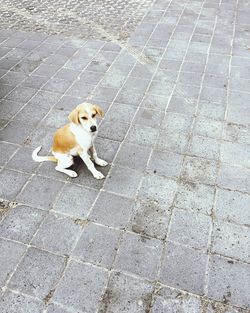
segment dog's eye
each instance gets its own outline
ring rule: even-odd
[[[97,115],[95,114],[93,114],[92,117],[93,118]]]
[[[83,120],[87,120],[88,118],[84,116],[82,118]]]

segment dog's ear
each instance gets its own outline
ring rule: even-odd
[[[104,112],[101,107],[97,106],[99,105],[94,105],[94,109],[96,110],[98,115],[102,118],[104,117]]]
[[[79,110],[77,106],[69,115],[68,117],[71,122],[73,122],[73,123],[78,125],[79,123]]]

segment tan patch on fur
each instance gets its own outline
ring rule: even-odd
[[[77,143],[74,135],[70,130],[70,124],[68,124],[57,130],[54,136],[53,149],[54,152],[62,153],[66,153],[77,146]]]

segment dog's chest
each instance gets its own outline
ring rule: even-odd
[[[75,136],[77,143],[80,147],[86,150],[90,150],[88,149],[93,146],[93,143],[96,136],[89,133],[88,133],[79,127],[75,127],[73,126],[72,125],[71,130]]]

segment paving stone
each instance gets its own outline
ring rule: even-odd
[[[13,85],[15,86],[22,82],[26,77],[26,75],[22,73],[19,73],[9,72],[1,78],[0,81],[1,84]]]
[[[108,139],[104,138],[97,137],[95,141],[95,146],[99,157],[103,158],[106,161],[110,163],[112,162],[114,158],[119,147],[119,143]]]
[[[229,222],[233,222],[245,225],[247,226],[250,225],[250,214],[248,208],[250,204],[250,195],[241,193],[236,191],[232,191],[224,190],[219,189],[217,195],[215,210],[215,215],[219,218],[225,220]]]
[[[22,86],[31,88],[36,89],[40,89],[48,80],[48,78],[46,77],[35,75],[30,75],[25,79],[21,85]]]
[[[5,286],[6,283],[15,269],[26,250],[25,246],[19,243],[14,242],[5,240],[4,239],[0,239],[0,244],[1,252],[0,259],[1,263],[0,284],[1,287]]]
[[[86,218],[87,215],[97,195],[97,191],[89,189],[69,183],[64,186],[59,196],[54,205],[53,209],[57,212],[66,214],[76,218]]]
[[[222,133],[222,129],[223,125],[221,121],[218,121],[210,119],[203,117],[197,117],[194,127],[194,134],[205,136],[213,138],[220,139]]]
[[[62,188],[63,187],[63,183],[61,182],[39,176],[34,176],[25,187],[20,194],[17,199],[22,203],[38,208],[45,210],[47,210],[51,208],[58,193]]]
[[[136,115],[134,120],[133,121],[134,124],[142,125],[150,127],[156,127],[161,123],[163,116],[162,112],[154,110],[152,110],[144,108],[140,108]]]
[[[132,126],[129,131],[125,141],[135,144],[148,146],[152,146],[154,145],[158,135],[158,130],[154,128],[148,127],[141,125],[132,125]]]
[[[183,170],[181,175],[182,179],[189,181],[210,184],[214,184],[216,179],[217,173],[217,168],[218,166],[216,162],[217,161],[204,159],[193,157],[186,157],[184,161]]]
[[[250,161],[248,157],[250,153],[250,146],[237,143],[229,142],[222,142],[221,149],[221,158],[222,162],[229,163],[236,165],[242,165],[240,166],[250,167]]]
[[[188,100],[184,98],[172,97],[170,102],[167,108],[167,111],[170,112],[178,113],[183,114],[188,114],[192,115],[195,113],[196,107],[197,105],[195,100]]]
[[[3,99],[0,103],[0,110],[1,116],[2,116],[6,119],[10,119],[22,108],[24,104],[20,102],[11,101],[9,100]]]
[[[177,113],[168,112],[162,122],[161,127],[162,129],[173,132],[188,132],[191,126],[192,122],[192,118],[188,115],[181,114]]]
[[[154,173],[156,173],[160,175],[164,175],[170,177],[178,177],[181,171],[181,168],[183,160],[183,156],[180,156],[182,155],[171,152],[165,152],[154,150],[150,159],[148,167],[149,172]]]
[[[3,220],[1,224],[0,231],[0,236],[25,243],[29,243],[29,242],[39,226],[45,216],[45,212],[44,211],[29,207],[20,205],[18,205],[9,212]]]
[[[59,279],[61,275],[65,265],[65,261],[63,257],[57,256],[44,251],[33,248],[30,248],[22,260],[13,276],[12,277],[9,283],[10,288],[15,289],[32,296],[36,297],[40,299],[44,299],[51,291],[55,286]]]
[[[139,170],[143,170],[146,168],[148,159],[150,154],[151,150],[149,147],[136,145],[128,143],[123,143],[119,151],[115,160],[115,163],[124,166],[134,169]]]
[[[30,100],[30,104],[31,103],[37,106],[50,109],[52,107],[58,102],[61,97],[61,95],[59,94],[41,90]]]
[[[123,88],[117,95],[116,99],[115,100],[120,103],[128,104],[133,105],[137,107],[138,107],[142,100],[143,100],[144,94],[144,93],[133,92],[133,94],[130,89],[127,89]]]
[[[42,154],[48,153],[51,148],[52,144],[53,137],[56,130],[56,128],[55,127],[51,128],[47,127],[43,127],[41,126],[33,131],[33,132],[25,137],[24,143],[30,146],[34,149],[41,145],[42,147]]]
[[[120,273],[113,272],[110,279],[99,309],[100,313],[123,312],[125,313],[132,312],[144,313],[150,306],[151,295],[153,291],[153,285],[146,281]]]
[[[250,244],[248,235],[249,231],[247,227],[243,226],[239,226],[234,224],[229,223],[217,222],[214,226],[213,236],[212,251],[221,255],[231,257],[235,259],[239,259],[242,261],[248,262],[250,258]]]
[[[0,197],[4,199],[10,200],[14,200],[14,199],[21,190],[22,188],[25,184],[29,177],[29,176],[23,173],[18,172],[6,169],[5,169],[0,172]]]
[[[24,106],[22,110],[15,116],[15,120],[16,122],[19,121],[24,123],[28,126],[32,127],[33,130],[44,117],[47,113],[48,112],[46,108],[39,108],[35,106],[32,104],[28,103],[28,104]]]
[[[213,102],[221,104],[226,103],[227,93],[227,92],[226,88],[217,88],[207,87],[203,87],[201,91],[200,99],[203,100],[210,102]]]
[[[39,229],[32,241],[32,244],[39,248],[47,250],[62,255],[68,255],[70,254],[74,244],[79,237],[81,232],[81,226],[77,224],[74,220],[64,216],[55,214],[49,214],[44,220],[39,228]],[[53,237],[50,235],[53,234]]]
[[[220,144],[218,140],[212,138],[200,136],[193,136],[191,140],[190,145],[187,151],[190,155],[200,157],[217,160],[218,159],[219,159],[220,148]]]
[[[198,114],[198,115],[203,116],[207,118],[210,118],[214,120],[222,120],[224,119],[225,111],[226,108],[225,105],[222,105],[215,103],[204,101],[199,101]]]
[[[107,272],[97,267],[94,267],[90,265],[77,263],[78,262],[71,261],[66,269],[64,275],[60,281],[53,298],[56,302],[70,308],[73,310],[83,312],[96,312],[104,288],[106,283],[107,277]]]
[[[138,197],[143,200],[150,201],[155,201],[161,205],[167,207],[171,206],[176,191],[177,185],[176,181],[175,180],[160,176],[156,175],[146,175],[143,179],[138,193]]]
[[[186,150],[188,142],[188,134],[180,132],[170,132],[165,130],[161,130],[156,145],[156,149],[164,151],[171,151],[179,153],[184,153]]]
[[[1,85],[0,98],[3,98],[11,92],[15,87],[15,85]]]
[[[99,129],[99,136],[102,137],[113,140],[119,141],[123,141],[124,138],[129,128],[129,124],[120,122],[121,121],[104,121],[101,125]]]
[[[156,277],[159,265],[161,253],[162,253],[162,241],[155,239],[151,239],[133,234],[126,233],[119,248],[115,264],[115,269],[123,271],[130,272],[149,279],[154,280]]]
[[[136,203],[134,209],[134,213],[132,218],[128,226],[130,230],[141,235],[152,237],[160,239],[164,239],[165,238],[170,217],[170,209],[167,209],[160,205],[155,201],[150,200],[146,201],[141,200]]]
[[[142,102],[141,101],[141,106],[144,107],[157,110],[164,111],[167,106],[169,101],[169,97],[167,96],[161,96],[150,94],[146,94]]]
[[[167,287],[161,287],[154,296],[153,300],[152,309],[152,313],[158,313],[163,312],[161,313],[174,312],[187,312],[185,313],[200,312],[202,309],[202,305],[200,300],[197,296],[178,291]]]
[[[206,214],[210,215],[213,207],[215,192],[215,188],[211,186],[200,184],[188,182],[181,182],[178,187],[178,189],[175,200],[175,206],[185,209],[193,210]]]
[[[83,232],[78,242],[76,247],[73,252],[73,255],[78,258],[85,262],[91,263],[97,265],[108,268],[111,268],[118,248],[120,233],[118,230],[110,229],[110,228],[93,224],[89,224],[84,227]]]
[[[211,259],[209,275],[208,290],[207,295],[213,299],[221,301],[226,301],[237,306],[245,308],[249,308],[249,293],[248,293],[250,281],[250,273],[249,264],[246,264],[234,261],[218,256],[212,256]]]
[[[29,100],[35,95],[36,91],[36,89],[20,87],[16,87],[7,97],[8,100],[11,100],[20,102],[25,103]]]
[[[227,123],[225,126],[223,135],[223,139],[229,141],[234,142],[238,142],[244,144],[250,144],[250,136],[249,129],[247,126],[231,123]]]
[[[7,167],[11,169],[20,170],[28,173],[32,173],[38,167],[39,163],[34,162],[31,157],[33,149],[28,148],[24,147],[19,148],[17,151],[9,161],[8,160]]]
[[[205,249],[207,248],[210,232],[211,225],[211,221],[210,217],[205,216],[205,215],[178,209],[175,209],[173,212],[171,221],[170,226],[170,232],[168,238],[169,240],[195,248],[200,249]]]
[[[204,293],[205,277],[206,266],[207,260],[207,256],[200,251],[189,248],[179,245],[173,243],[167,242],[167,248],[164,253],[163,263],[162,263],[160,275],[160,280],[163,284],[180,289],[188,291],[193,293],[202,295]]]
[[[7,143],[3,142],[0,142],[0,165],[3,165],[8,162],[8,161],[15,152],[16,151],[18,147],[14,145]]]
[[[71,81],[63,79],[57,78],[51,78],[42,88],[42,90],[50,91],[52,92],[63,93],[70,87],[71,83]]]
[[[40,313],[44,312],[45,306],[42,302],[20,294],[16,294],[16,293],[10,291],[6,291],[4,295],[0,299],[0,309],[2,313],[15,313],[18,307],[18,312],[21,313],[34,313],[32,312]]]
[[[236,166],[226,165],[222,164],[222,165],[219,172],[217,182],[220,187],[226,188],[238,191],[246,192],[250,193],[250,170],[249,170],[245,168],[241,168]]]
[[[105,182],[104,189],[107,191],[113,192],[126,197],[130,197],[133,198],[139,185],[142,175],[139,171],[119,166],[114,166],[111,171]]]
[[[120,121],[124,123],[130,123],[132,120],[136,111],[136,107],[134,106],[123,104],[118,103],[114,102],[107,114],[105,118],[108,121],[116,121],[116,120]]]

